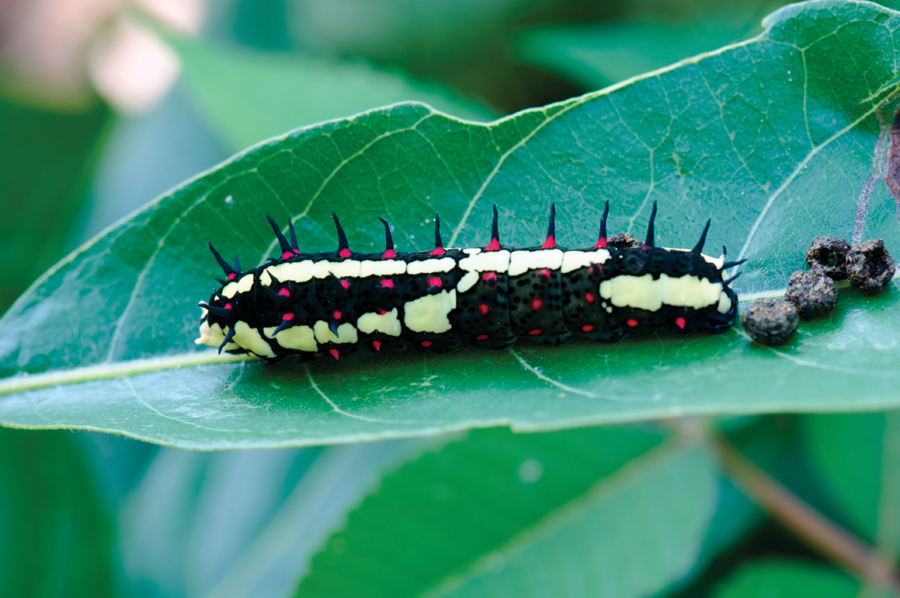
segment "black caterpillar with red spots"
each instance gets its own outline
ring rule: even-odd
[[[519,338],[559,345],[574,335],[600,341],[619,341],[631,334],[645,334],[660,330],[720,332],[734,324],[738,298],[722,272],[743,262],[724,263],[701,253],[710,226],[708,222],[693,250],[670,249],[654,246],[655,202],[644,246],[618,247],[607,244],[606,225],[609,206],[606,202],[597,243],[589,249],[566,250],[555,243],[555,206],[551,206],[548,235],[542,245],[518,250],[500,244],[497,211],[494,207],[490,244],[482,248],[446,249],[442,246],[439,217],[435,217],[435,249],[405,253],[395,251],[389,225],[383,218],[387,246],[383,253],[361,254],[351,251],[337,216],[338,249],[334,252],[302,253],[292,224],[288,224],[290,241],[269,216],[269,221],[279,241],[282,255],[255,269],[241,272],[236,258],[233,267],[209,244],[226,277],[207,303],[200,303],[203,313],[198,343],[235,353],[249,352],[271,360],[291,354],[309,358],[328,353],[336,359],[359,348],[390,353],[410,347],[427,352],[449,351],[465,342],[500,349]]]

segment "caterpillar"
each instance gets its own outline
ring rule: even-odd
[[[443,248],[439,214],[435,218],[435,247],[431,251],[396,252],[388,222],[381,217],[387,243],[382,253],[361,254],[351,251],[338,217],[333,213],[339,243],[336,252],[301,253],[293,225],[288,223],[290,241],[269,215],[282,255],[257,268],[243,272],[236,257],[232,267],[210,243],[209,248],[226,275],[207,303],[201,303],[200,337],[194,342],[234,353],[249,353],[272,360],[295,354],[305,359],[328,353],[336,359],[362,347],[382,353],[401,351],[410,346],[424,352],[446,352],[466,342],[500,350],[519,338],[555,345],[575,336],[609,342],[661,330],[722,332],[734,323],[738,297],[724,271],[745,261],[729,262],[701,254],[711,224],[708,220],[694,249],[688,250],[656,247],[653,228],[658,206],[654,202],[643,247],[621,247],[608,242],[606,227],[610,204],[607,200],[601,220],[599,238],[593,247],[571,251],[555,244],[555,205],[551,205],[547,237],[540,246],[516,249],[500,244],[497,206],[493,207],[490,243],[484,247],[463,249]]]

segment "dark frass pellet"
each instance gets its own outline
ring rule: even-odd
[[[848,243],[844,239],[821,236],[815,238],[806,254],[806,260],[812,270],[820,269],[827,276],[833,280],[843,280],[847,278],[845,267],[846,257],[851,249]]]
[[[744,328],[754,341],[767,345],[778,345],[786,343],[797,329],[799,322],[799,316],[793,305],[783,299],[762,299],[755,302],[742,314],[741,321]]]
[[[895,262],[884,247],[882,239],[866,241],[858,247],[851,249],[847,256],[845,261],[847,277],[851,285],[859,289],[866,294],[873,294],[878,292],[891,281],[895,272]]]
[[[792,274],[789,280],[785,299],[793,305],[802,319],[807,320],[823,316],[835,309],[838,296],[838,292],[832,279],[825,275],[820,268],[807,271],[797,271]]]
[[[636,239],[627,233],[619,233],[609,238],[607,242],[607,246],[619,249],[626,248],[639,248],[644,246],[643,242]]]

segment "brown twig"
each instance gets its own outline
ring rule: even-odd
[[[889,135],[890,141],[887,152],[887,162],[886,171],[884,175],[884,181],[895,201],[895,206],[897,214],[898,222],[900,222],[900,109],[895,115],[893,123],[889,130]],[[879,158],[876,150],[876,165]],[[884,131],[884,125],[881,130]]]
[[[879,587],[891,589],[895,593],[900,594],[900,577],[892,564],[873,548],[822,515],[745,457],[723,437],[717,437],[714,441],[721,465],[728,476],[744,493],[769,515],[809,544],[813,548],[856,576]]]

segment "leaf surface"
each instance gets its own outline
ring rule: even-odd
[[[516,41],[516,53],[522,60],[561,74],[586,89],[598,89],[641,74],[661,68],[681,59],[739,41],[751,32],[751,20],[744,10],[727,9],[723,12],[712,11],[682,23],[653,20],[611,21],[589,24],[546,26],[526,30]],[[753,16],[752,25],[759,21]]]
[[[491,120],[495,115],[475,102],[456,97],[438,85],[419,82],[401,73],[379,70],[363,62],[344,62],[311,57],[222,48],[189,40],[173,40],[184,64],[187,87],[204,117],[235,151],[264,139],[301,126],[348,116],[373,108],[401,101],[417,100],[458,117],[482,121]]]
[[[532,246],[543,236],[549,202],[556,201],[561,245],[592,246],[604,198],[611,199],[610,229],[642,235],[654,199],[660,204],[656,238],[669,247],[692,247],[707,217],[713,217],[707,253],[727,244],[730,256],[750,259],[736,287],[745,297],[779,294],[812,237],[825,233],[849,238],[880,133],[878,108],[897,88],[893,34],[900,24],[897,13],[867,3],[813,2],[785,8],[769,18],[763,35],[621,86],[483,125],[454,120],[418,104],[402,104],[300,130],[257,146],[178,188],[113,227],[49,271],[0,321],[0,421],[8,426],[93,428],[183,447],[208,448],[296,446],[359,441],[501,425],[531,431],[701,413],[875,410],[900,406],[897,288],[868,299],[846,289],[830,319],[804,325],[792,343],[776,350],[753,345],[737,326],[721,336],[652,336],[611,344],[572,341],[556,348],[521,341],[505,353],[469,348],[442,355],[361,355],[336,362],[231,363],[193,345],[200,317],[197,302],[208,298],[219,272],[205,245],[209,241],[250,268],[265,261],[276,247],[264,215],[293,220],[306,251],[335,248],[331,210],[340,214],[354,250],[375,252],[383,242],[376,215],[389,218],[400,249],[428,249],[435,212],[440,211],[448,247],[486,244],[492,203],[499,205],[504,243]],[[900,247],[894,202],[879,182],[868,202],[863,238],[884,238],[888,248]]]
[[[853,531],[880,548],[888,555],[900,553],[900,412],[894,411],[885,413],[831,414],[808,415],[804,419],[804,445],[814,467],[834,503]]]
[[[296,595],[315,598],[350,596],[498,596],[508,591],[517,596],[582,595],[638,596],[650,594],[685,572],[693,563],[716,504],[717,482],[712,457],[701,448],[686,449],[673,443],[651,450],[661,438],[635,429],[597,428],[524,436],[498,430],[471,432],[467,437],[409,463],[383,479],[380,488],[348,515],[347,528],[333,536],[312,562],[312,573],[301,582]]]
[[[54,597],[64,595],[91,595],[99,598],[116,595],[114,557],[116,544],[112,516],[93,482],[92,472],[83,459],[83,453],[72,435],[62,432],[43,432],[37,433],[3,429],[0,433],[0,449],[4,457],[0,461],[0,557],[3,563],[3,573],[0,577],[0,594],[7,596]]]
[[[801,562],[758,562],[744,567],[726,581],[713,594],[713,598],[798,598],[802,596],[815,596],[823,598],[854,598],[860,595],[861,585],[844,573],[824,566]],[[879,596],[880,594],[873,593],[863,595]]]

